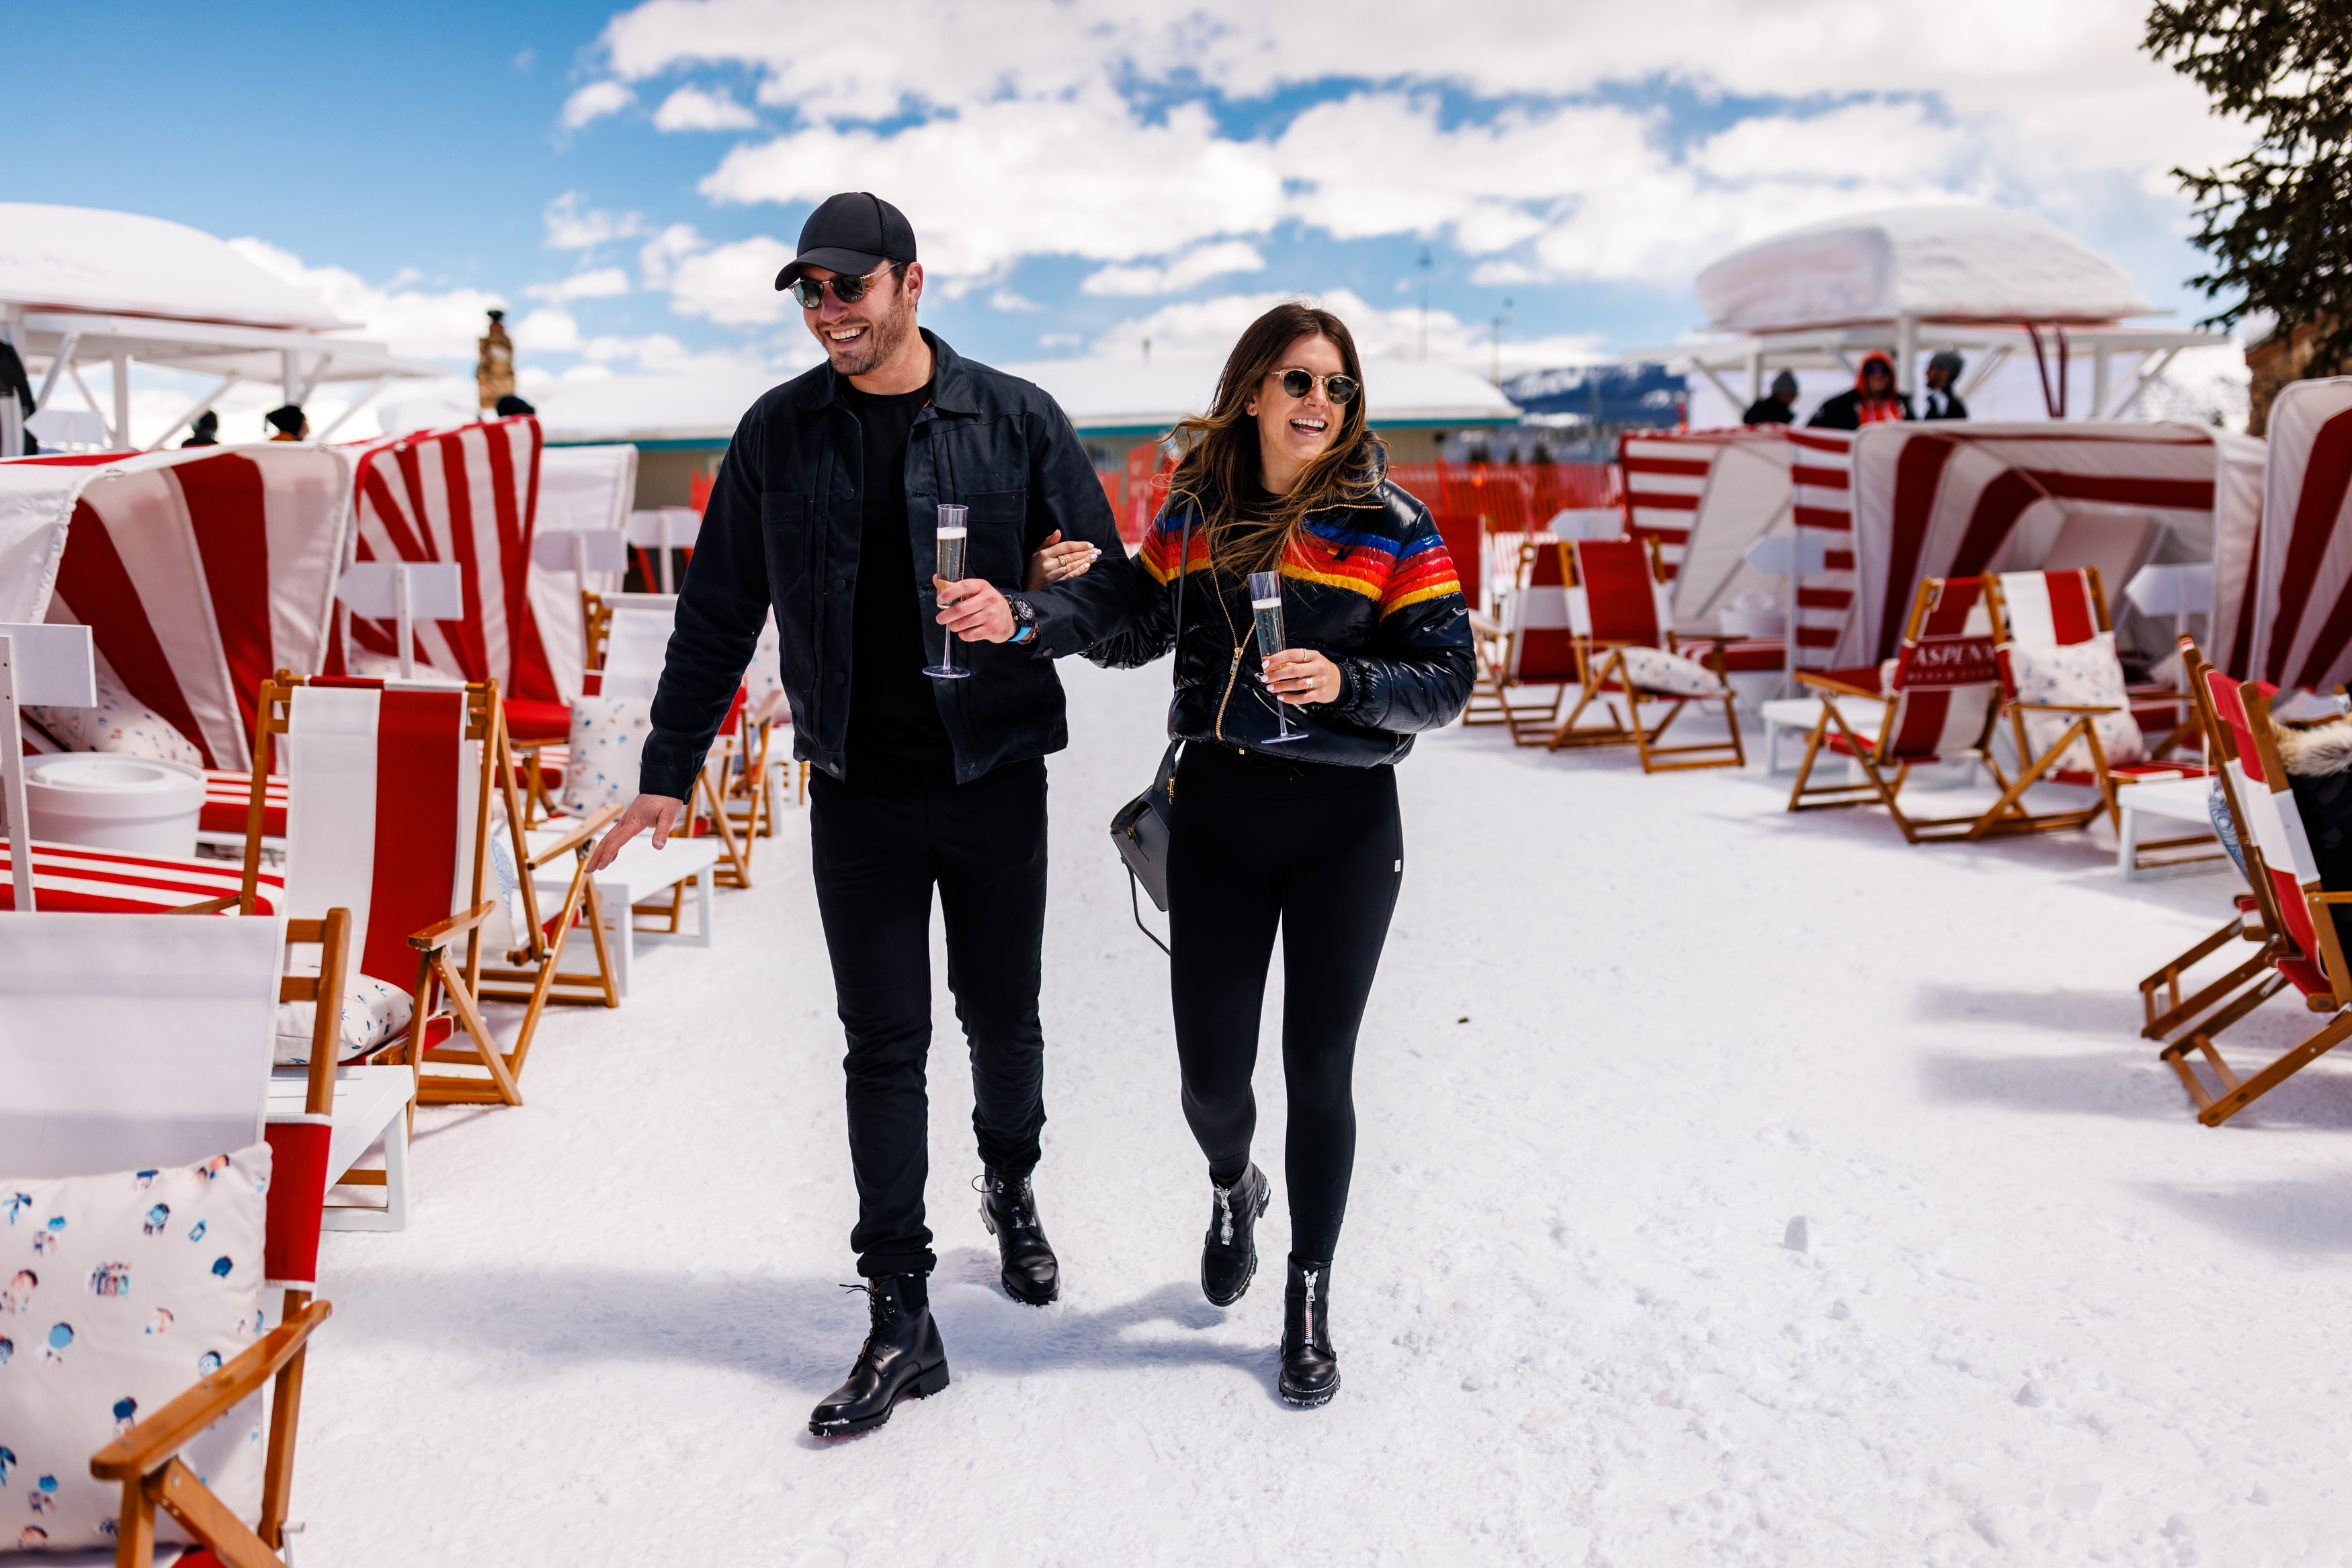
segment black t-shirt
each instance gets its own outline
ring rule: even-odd
[[[923,641],[923,617],[933,613],[927,580],[918,583],[905,484],[905,460],[912,421],[932,398],[932,386],[904,394],[879,395],[862,392],[844,380],[839,393],[861,426],[863,449],[862,536],[853,608],[851,705],[846,735],[846,780],[858,789],[898,791],[954,781],[953,749],[938,711],[933,679],[921,672],[931,661]]]

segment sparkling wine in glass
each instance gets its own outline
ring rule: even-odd
[[[962,580],[967,538],[967,508],[961,506],[942,504],[937,507],[936,544],[937,575],[950,583]],[[957,666],[952,654],[957,636],[943,627],[943,654],[940,664],[924,668],[925,674],[937,678],[958,679],[969,677],[970,671]]]
[[[1286,648],[1279,573],[1272,571],[1251,573],[1247,579],[1255,621],[1255,635],[1261,656],[1261,680],[1264,660]],[[1278,720],[1278,734],[1266,739],[1267,744],[1286,742],[1306,737],[1304,732],[1292,730],[1287,722],[1287,705],[1269,689],[1269,694],[1274,699]]]

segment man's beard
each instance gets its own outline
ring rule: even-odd
[[[844,346],[826,345],[836,372],[853,378],[868,374],[898,353],[914,327],[914,309],[904,297],[903,290],[890,310],[872,321],[861,340]]]

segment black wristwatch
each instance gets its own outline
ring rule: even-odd
[[[1009,641],[1014,646],[1025,646],[1038,635],[1035,624],[1036,614],[1033,607],[1018,597],[1008,597],[1007,602],[1014,622],[1015,629]]]

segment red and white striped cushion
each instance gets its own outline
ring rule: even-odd
[[[200,831],[241,835],[246,832],[248,820],[251,774],[245,770],[205,769],[205,796],[198,823]],[[286,817],[289,781],[284,775],[266,775],[263,831],[265,838],[282,838],[286,831]]]
[[[36,839],[31,844],[35,898],[40,911],[60,913],[164,913],[185,905],[239,894],[242,884],[241,868],[236,863],[220,861],[137,856]],[[257,879],[257,913],[268,915],[280,912],[283,878],[264,873]],[[0,909],[14,908],[11,850],[7,839],[0,836]]]

